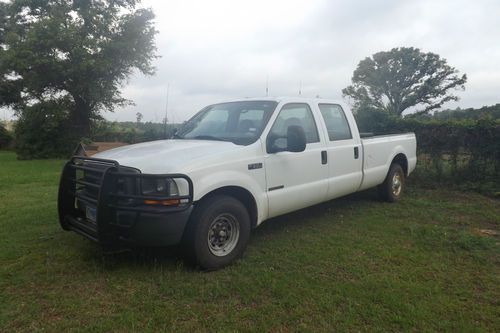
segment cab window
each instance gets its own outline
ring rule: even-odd
[[[336,104],[320,104],[318,105],[326,125],[328,133],[329,139],[331,141],[343,140],[352,139],[352,136],[350,128],[344,112],[341,106]]]
[[[286,148],[287,142],[286,138],[288,129],[289,126],[296,125],[302,126],[306,136],[306,143],[312,143],[319,142],[319,137],[316,124],[311,110],[308,104],[300,103],[291,103],[283,106],[271,129],[269,135],[278,138],[274,143],[275,147],[283,149]]]

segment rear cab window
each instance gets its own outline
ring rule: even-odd
[[[337,104],[332,104],[320,103],[318,105],[328,131],[328,136],[330,141],[334,141],[347,140],[352,139],[352,134],[349,123],[341,106]]]

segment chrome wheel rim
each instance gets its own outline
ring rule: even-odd
[[[399,173],[395,173],[392,179],[392,192],[394,196],[399,196],[401,192],[402,188],[402,178],[400,174]]]
[[[239,224],[234,216],[230,214],[225,213],[217,216],[211,223],[208,230],[208,246],[211,253],[216,256],[225,256],[232,252],[238,243],[240,230],[239,228]]]

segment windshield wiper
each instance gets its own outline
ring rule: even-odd
[[[217,137],[208,135],[199,135],[194,137],[193,138],[193,139],[204,140],[224,141],[231,141],[231,140],[224,138]]]

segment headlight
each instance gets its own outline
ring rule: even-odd
[[[167,178],[152,178],[148,177],[143,179],[141,184],[142,188],[142,194],[150,196],[179,196],[179,191],[178,187],[176,183],[173,179]]]

